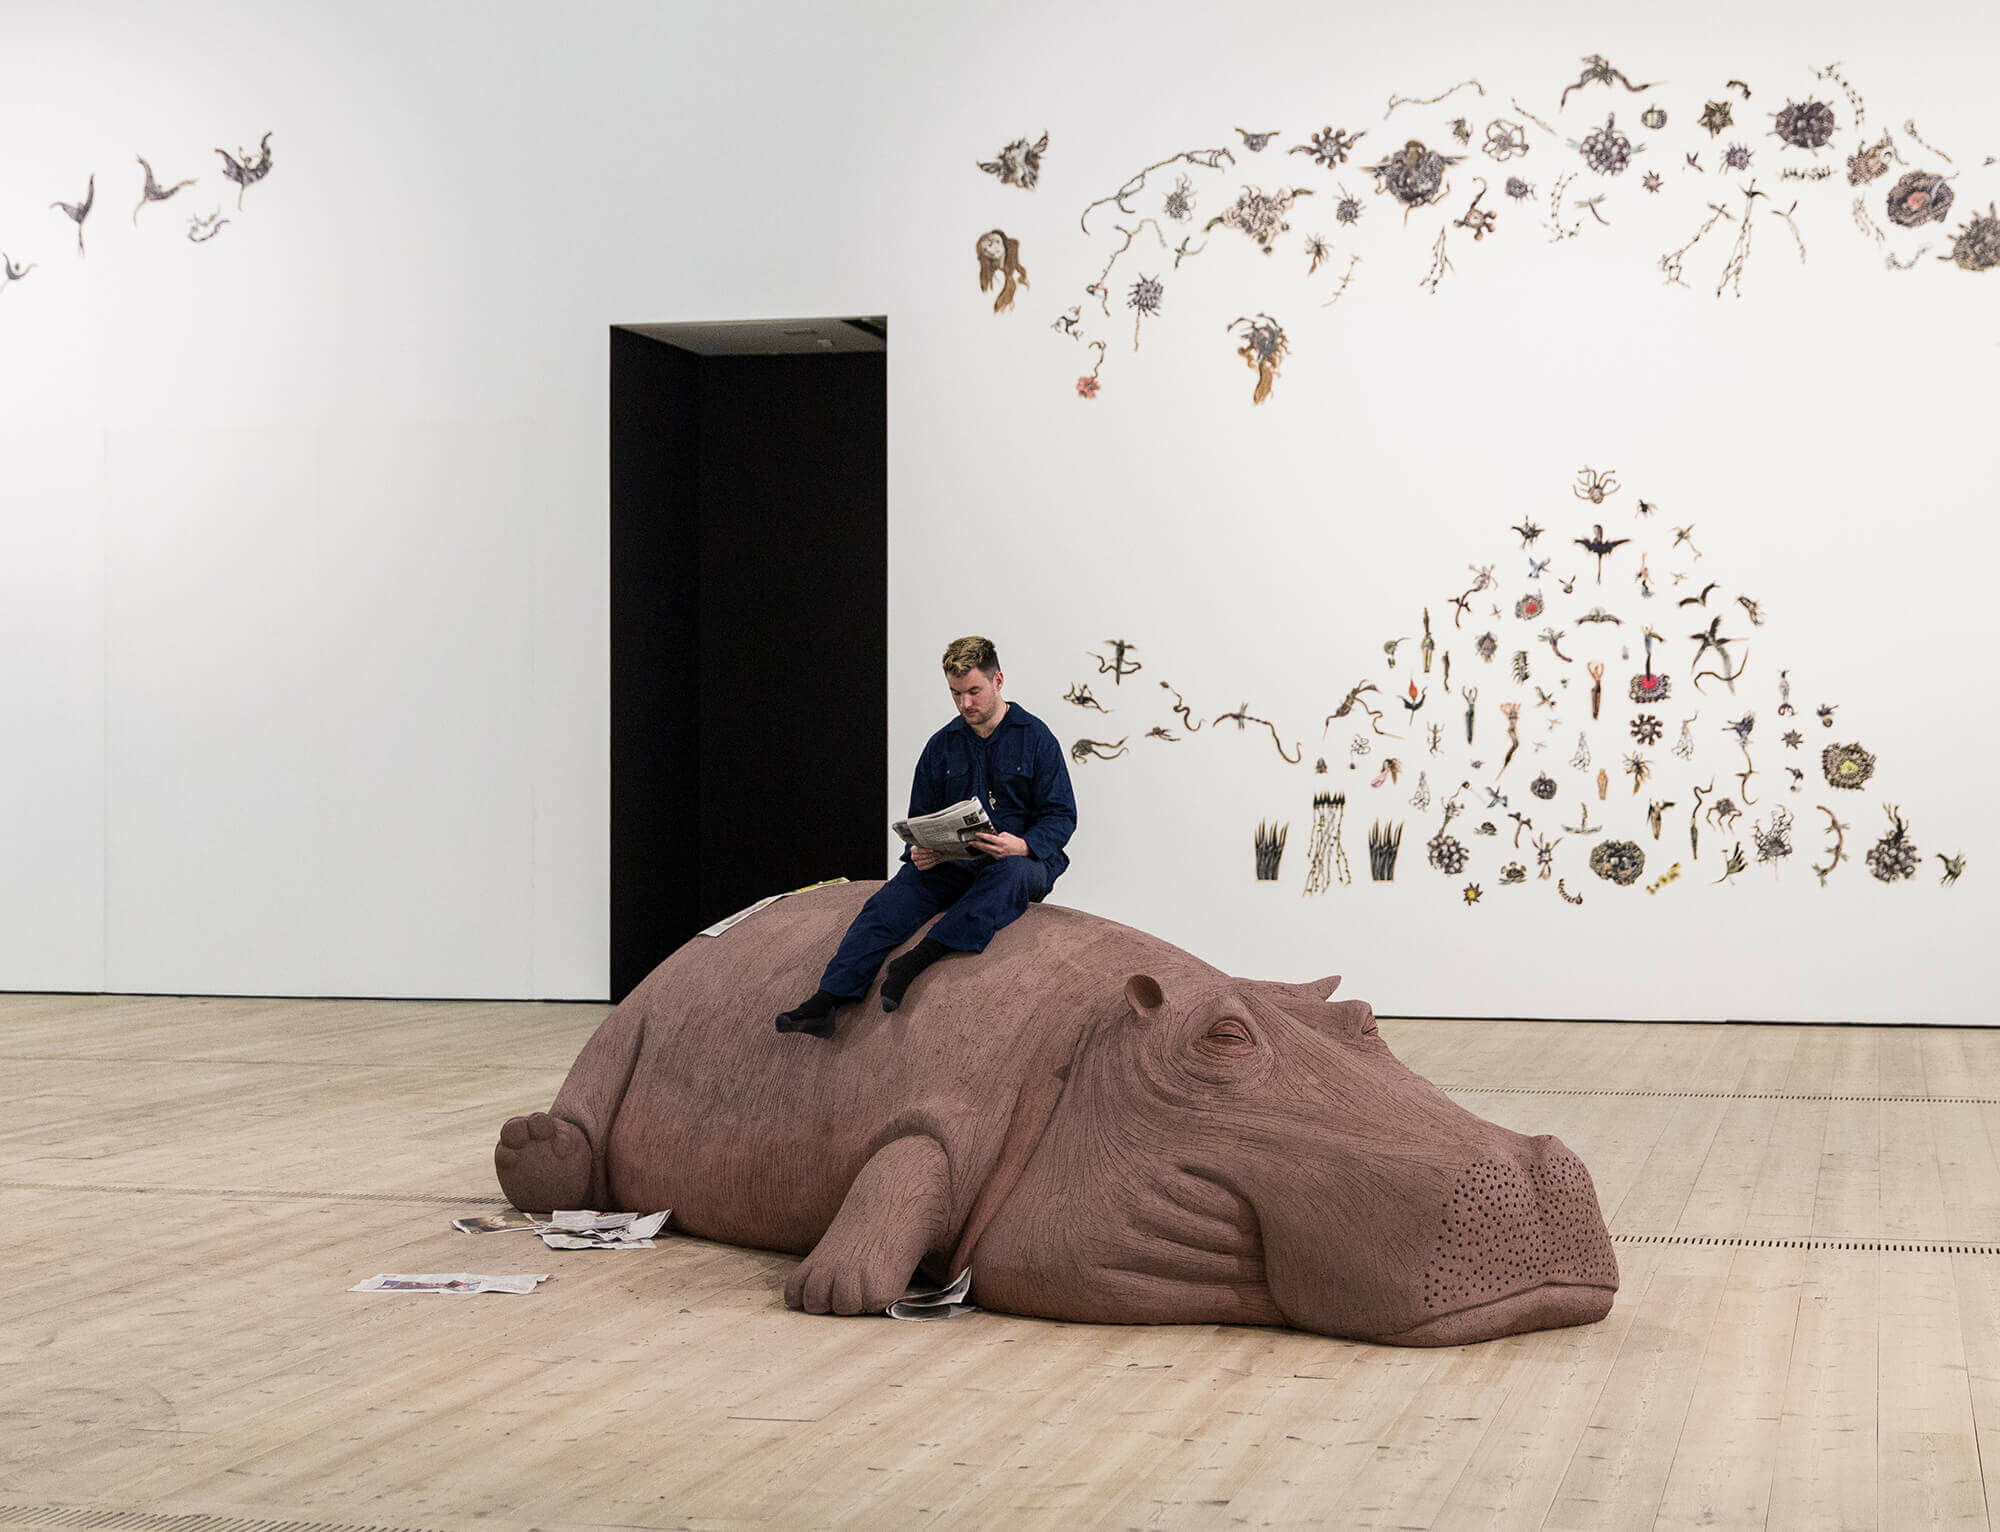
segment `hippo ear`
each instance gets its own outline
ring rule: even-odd
[[[1134,974],[1128,979],[1124,988],[1125,997],[1136,1015],[1142,1020],[1152,1020],[1165,1006],[1165,997],[1162,988],[1157,980],[1146,974]]]
[[[1295,999],[1311,1003],[1320,1003],[1330,999],[1342,981],[1340,975],[1335,975],[1305,983],[1294,984],[1274,983],[1272,987]]]

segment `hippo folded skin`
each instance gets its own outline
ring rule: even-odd
[[[715,937],[697,937],[666,960],[605,1020],[583,1049],[549,1112],[509,1120],[494,1154],[501,1188],[521,1208],[669,1209],[684,1233],[804,1255],[786,1286],[787,1302],[817,1313],[877,1311],[900,1295],[919,1265],[935,1276],[972,1264],[974,1300],[986,1308],[1078,1322],[1253,1322],[1402,1345],[1447,1345],[1602,1319],[1617,1288],[1617,1267],[1588,1171],[1558,1140],[1514,1133],[1468,1113],[1392,1056],[1366,1002],[1330,1000],[1337,978],[1299,985],[1233,979],[1163,940],[1075,910],[1038,905],[998,933],[982,956],[946,958],[920,977],[893,1016],[869,998],[841,1010],[834,1040],[776,1033],[771,1019],[826,962],[873,883],[849,883],[783,900]]]

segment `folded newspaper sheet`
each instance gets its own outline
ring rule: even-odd
[[[452,1274],[381,1274],[352,1286],[350,1292],[372,1292],[475,1294],[494,1292],[522,1294],[533,1292],[537,1284],[548,1279],[548,1274],[486,1275],[456,1273]]]
[[[667,1210],[644,1216],[629,1212],[601,1213],[591,1210],[556,1211],[547,1220],[511,1210],[502,1214],[465,1217],[452,1220],[452,1226],[460,1232],[477,1233],[529,1230],[536,1232],[551,1249],[607,1248],[655,1248],[652,1236],[658,1233],[671,1213]]]
[[[892,831],[908,845],[925,847],[947,860],[970,860],[982,854],[968,846],[974,836],[992,832],[993,826],[984,805],[977,798],[968,798],[934,813],[892,823]]]
[[[953,1318],[966,1313],[976,1312],[976,1307],[967,1300],[971,1277],[967,1267],[946,1287],[934,1290],[912,1289],[884,1311],[890,1317],[903,1320],[922,1321]]]
[[[718,936],[736,924],[782,899],[809,892],[825,887],[849,882],[846,877],[838,877],[766,897],[698,932],[698,936]]]

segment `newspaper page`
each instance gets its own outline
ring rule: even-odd
[[[524,1294],[533,1292],[537,1284],[548,1279],[548,1274],[525,1274],[491,1275],[456,1273],[452,1274],[381,1274],[350,1287],[351,1292],[433,1293],[461,1295],[494,1292]]]
[[[974,836],[991,832],[993,827],[984,805],[977,798],[968,798],[937,812],[912,819],[894,821],[892,831],[909,846],[920,846],[937,853],[943,859],[957,861],[972,860],[981,854],[968,845]]]
[[[780,900],[826,887],[845,883],[849,881],[846,877],[837,877],[766,897],[698,932],[698,936],[719,936],[735,925],[772,905]]]
[[[884,1311],[891,1318],[913,1321],[924,1321],[954,1318],[977,1309],[968,1299],[971,1277],[969,1266],[946,1287],[934,1290],[912,1289]]]

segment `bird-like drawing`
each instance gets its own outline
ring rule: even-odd
[[[76,225],[79,256],[84,254],[83,224],[94,206],[94,172],[89,179],[86,197],[79,205],[58,201],[50,203],[51,208],[60,208]]]
[[[24,266],[15,264],[4,252],[0,252],[0,282],[0,294],[4,294],[7,285],[22,278],[39,263],[30,263]]]
[[[1695,559],[1700,559],[1702,555],[1692,542],[1691,537],[1693,523],[1686,526],[1678,526],[1673,529],[1675,534],[1673,547],[1677,548],[1684,544],[1690,548]]]
[[[1524,550],[1535,542],[1544,530],[1530,519],[1525,519],[1523,523],[1514,525],[1510,528],[1521,536]]]
[[[1396,664],[1397,649],[1400,644],[1409,640],[1407,636],[1385,641],[1383,648],[1389,668],[1393,669]]]
[[[196,184],[195,178],[188,178],[163,189],[157,181],[151,166],[143,156],[134,156],[145,172],[145,184],[141,200],[135,207],[132,218],[135,227],[138,212],[149,203],[168,200],[180,190]]]
[[[1275,130],[1268,132],[1255,132],[1236,128],[1247,151],[1254,152],[1262,152],[1281,130]]]
[[[1682,598],[1677,604],[1681,607],[1693,605],[1705,608],[1708,597],[1714,589],[1718,588],[1720,582],[1710,582],[1697,597]]]
[[[1574,539],[1575,543],[1595,555],[1597,560],[1597,583],[1601,584],[1603,558],[1628,542],[1630,538],[1607,539],[1604,535],[1604,529],[1601,523],[1593,524],[1593,533],[1591,537]]]
[[[259,153],[255,156],[248,155],[239,147],[236,157],[218,147],[214,151],[224,159],[223,175],[238,185],[238,211],[242,210],[242,197],[248,187],[266,177],[272,168],[272,155],[270,147],[271,132],[266,132],[261,139]]]

